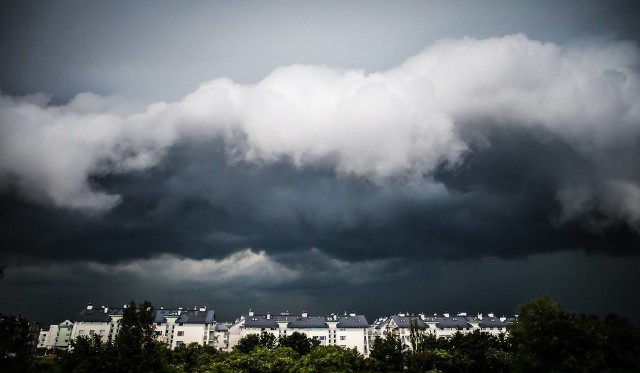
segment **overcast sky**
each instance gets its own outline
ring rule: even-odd
[[[513,314],[518,304],[548,293],[570,310],[591,313],[620,313],[638,322],[640,299],[631,295],[640,275],[640,53],[635,1],[421,1],[389,2],[365,1],[182,2],[142,1],[1,1],[0,11],[0,262],[8,265],[0,282],[0,313],[19,313],[48,324],[70,318],[89,302],[113,305],[148,299],[157,307],[207,306],[218,311],[217,320],[232,320],[251,307],[258,312],[305,311],[316,313],[356,310],[372,319],[393,312],[489,312]]]

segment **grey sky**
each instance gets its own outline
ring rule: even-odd
[[[194,90],[200,83],[219,77],[228,77],[240,83],[255,83],[276,67],[298,63],[357,68],[373,71],[390,69],[439,39],[469,36],[483,38],[521,32],[536,40],[561,42],[591,37],[637,38],[633,1],[511,1],[505,0],[471,1],[392,1],[257,1],[233,2],[195,1],[184,3],[168,1],[121,1],[3,2],[0,51],[2,69],[0,85],[3,91],[11,94],[50,93],[63,102],[83,90],[103,94],[117,94],[140,100],[174,100]]]
[[[276,312],[278,308],[330,312],[356,308],[371,318],[390,312],[453,311],[512,313],[518,303],[549,293],[572,310],[597,313],[618,312],[633,318],[640,312],[640,303],[625,292],[640,279],[637,269],[640,240],[640,57],[637,8],[634,1],[425,1],[361,1],[187,2],[2,1],[0,12],[0,261],[9,265],[0,284],[0,312],[18,312],[46,322],[59,322],[87,301],[117,304],[147,298],[159,306],[191,306],[205,302],[227,320],[249,307]]]

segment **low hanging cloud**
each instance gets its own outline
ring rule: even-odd
[[[292,261],[291,254],[287,254],[273,257],[262,251],[255,251],[247,247],[221,259],[194,259],[168,254],[164,254],[151,258],[140,258],[112,263],[106,263],[90,260],[86,261],[56,261],[18,264],[11,270],[14,282],[81,281],[91,278],[101,277],[125,279],[131,281],[148,283],[152,281],[175,284],[191,283],[217,287],[230,286],[236,289],[263,289],[284,286],[289,288],[321,283],[352,284],[357,285],[376,282],[401,276],[403,271],[388,271],[403,260],[367,260],[355,263],[339,260],[316,248],[295,254],[295,259],[305,259]]]
[[[604,214],[594,225],[608,226],[622,222],[638,230],[640,211],[640,176],[636,168],[640,130],[640,51],[633,42],[604,42],[565,46],[531,40],[522,34],[497,38],[446,40],[434,44],[396,68],[371,74],[360,70],[298,65],[278,68],[255,85],[239,85],[227,79],[215,79],[178,101],[154,103],[138,111],[113,99],[83,92],[66,105],[51,106],[44,95],[0,98],[0,185],[15,187],[29,199],[60,207],[97,212],[108,210],[120,203],[120,196],[92,185],[92,177],[141,171],[156,166],[171,147],[181,142],[205,139],[223,139],[230,162],[274,163],[287,160],[300,168],[318,164],[330,165],[338,174],[361,177],[383,186],[389,179],[412,182],[443,168],[455,169],[477,150],[491,148],[488,132],[493,129],[541,130],[554,141],[564,142],[590,165],[592,175],[583,178],[561,177],[556,182],[560,222]]]

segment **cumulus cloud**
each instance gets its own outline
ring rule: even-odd
[[[461,163],[471,148],[484,140],[482,129],[472,137],[465,136],[479,121],[502,127],[542,128],[600,166],[595,167],[598,180],[576,187],[573,180],[559,183],[557,196],[562,210],[560,220],[567,221],[592,208],[637,227],[639,214],[638,203],[620,203],[628,198],[636,198],[640,179],[625,166],[613,174],[606,169],[606,162],[620,160],[610,151],[623,148],[623,154],[634,154],[640,129],[640,81],[638,71],[640,52],[633,43],[617,42],[563,46],[531,40],[522,34],[497,38],[449,40],[438,42],[394,69],[370,74],[360,70],[298,65],[279,68],[254,85],[239,85],[227,79],[215,79],[178,101],[155,103],[142,110],[120,105],[115,100],[86,93],[61,106],[48,105],[43,96],[0,98],[0,176],[4,184],[13,183],[30,198],[61,207],[101,212],[119,204],[119,196],[96,188],[91,182],[92,176],[145,170],[158,164],[167,150],[179,141],[206,138],[222,138],[236,160],[264,163],[286,160],[301,168],[316,163],[330,164],[337,173],[367,178],[378,184],[388,179],[416,180],[443,166],[452,168]]]

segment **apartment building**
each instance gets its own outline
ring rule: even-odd
[[[71,339],[71,333],[73,324],[70,320],[66,320],[59,324],[50,325],[47,329],[42,329],[39,336],[37,348],[49,351],[56,349],[67,349]]]
[[[378,319],[370,326],[369,331],[371,341],[377,337],[383,338],[389,335],[396,335],[405,346],[409,348],[411,346],[410,339],[411,329],[415,328],[425,333],[431,334],[437,338],[444,337],[450,337],[458,332],[465,333],[473,332],[477,330],[494,335],[498,335],[507,332],[507,325],[516,319],[503,317],[496,317],[492,312],[485,316],[482,313],[475,316],[468,316],[465,312],[452,315],[446,312],[440,315],[436,314],[429,316],[423,314],[413,315],[406,313],[400,313],[387,317],[383,317]]]
[[[229,349],[236,345],[240,339],[250,334],[258,334],[265,332],[272,334],[277,338],[297,332],[304,334],[308,337],[317,339],[323,346],[334,345],[346,348],[354,348],[366,357],[369,353],[369,338],[368,331],[369,325],[365,316],[352,313],[341,315],[334,314],[328,315],[311,315],[306,312],[299,314],[290,314],[286,312],[275,314],[268,313],[259,315],[250,310],[247,315],[242,315],[229,329]]]
[[[154,311],[154,326],[156,339],[172,348],[185,344],[196,343],[202,345],[214,346],[219,349],[226,349],[228,345],[228,329],[226,325],[219,328],[215,318],[215,310],[209,310],[205,307],[167,309],[161,308]],[[73,321],[73,327],[70,334],[70,340],[83,336],[99,335],[102,340],[106,342],[109,337],[115,337],[119,328],[119,322],[122,318],[126,305],[121,308],[111,308],[107,306],[95,307],[91,304],[77,314]]]

